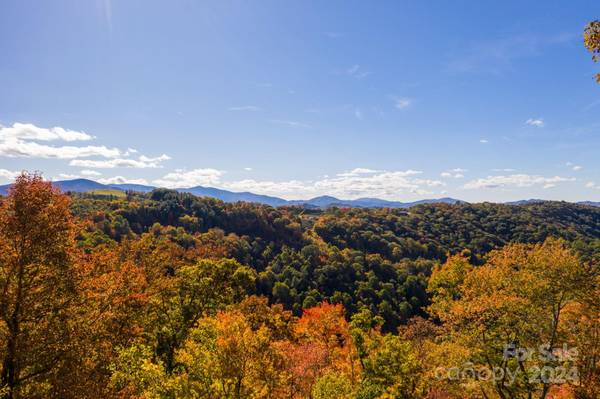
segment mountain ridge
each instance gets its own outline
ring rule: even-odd
[[[315,208],[325,208],[334,206],[341,207],[370,208],[407,208],[421,204],[440,203],[453,204],[468,203],[461,200],[449,197],[419,200],[410,202],[392,201],[376,198],[365,197],[352,200],[346,200],[327,195],[320,196],[305,200],[287,200],[277,197],[246,192],[235,192],[212,187],[196,186],[188,188],[178,188],[174,191],[192,194],[201,197],[211,197],[227,202],[250,202],[259,203],[275,207],[284,206],[303,206]],[[52,182],[56,187],[65,192],[75,192],[82,193],[94,190],[107,189],[113,189],[123,191],[133,191],[147,193],[159,188],[154,186],[137,184],[103,184],[90,179],[78,178],[80,179],[64,180]],[[546,200],[534,199],[505,202],[505,204],[519,206],[544,202]],[[590,201],[581,201],[576,204],[592,206],[600,206],[600,202]],[[7,195],[10,184],[0,185],[0,195]]]

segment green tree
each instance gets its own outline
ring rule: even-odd
[[[237,303],[254,292],[255,280],[255,272],[233,260],[222,259],[217,261],[209,260],[201,260],[192,265],[184,265],[176,269],[174,277],[166,276],[156,285],[156,292],[150,301],[149,311],[150,315],[146,330],[150,335],[151,344],[156,347],[156,351],[163,362],[166,370],[170,373],[175,368],[175,352],[185,340],[190,330],[201,317],[213,315],[225,306]]]

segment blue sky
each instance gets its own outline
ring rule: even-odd
[[[582,30],[589,20],[600,18],[598,1],[391,1],[387,2],[347,1],[66,1],[7,0],[0,7],[0,182],[7,182],[20,170],[39,170],[53,180],[82,176],[104,182],[135,182],[172,187],[203,185],[296,198],[328,194],[344,198],[373,197],[402,200],[450,196],[470,201],[504,201],[527,198],[600,201],[600,87],[593,78],[600,68],[582,46]]]

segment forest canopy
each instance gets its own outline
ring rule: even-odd
[[[547,202],[523,205],[475,204],[428,204],[405,209],[310,209],[224,202],[163,189],[144,194],[130,192],[121,198],[86,194],[62,194],[39,176],[23,174],[0,205],[0,324],[1,396],[6,398],[45,397],[78,398],[330,398],[599,397],[599,310],[600,208],[561,202]],[[555,354],[524,359],[509,355],[521,347]],[[578,356],[559,357],[553,348],[576,348]],[[485,378],[471,370],[502,372],[503,378]]]

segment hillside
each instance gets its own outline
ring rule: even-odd
[[[79,217],[93,219],[95,227],[82,239],[91,244],[139,236],[151,231],[169,235],[173,241],[187,248],[207,245],[220,248],[217,252],[226,254],[251,267],[259,273],[258,292],[296,312],[307,304],[326,300],[343,303],[350,313],[365,305],[385,318],[387,328],[393,329],[412,315],[421,314],[428,300],[425,291],[428,277],[434,264],[445,261],[447,255],[467,250],[473,263],[482,264],[488,252],[512,242],[539,243],[550,237],[561,238],[573,243],[586,258],[600,251],[600,208],[561,202],[532,203],[520,206],[493,204],[423,204],[407,209],[367,209],[363,208],[312,210],[292,206],[276,208],[264,205],[247,203],[228,203],[169,190],[158,190],[132,199],[110,201],[80,195],[75,197],[74,208]],[[373,294],[365,297],[361,287],[368,282],[372,284]],[[380,291],[388,284],[391,292]]]

